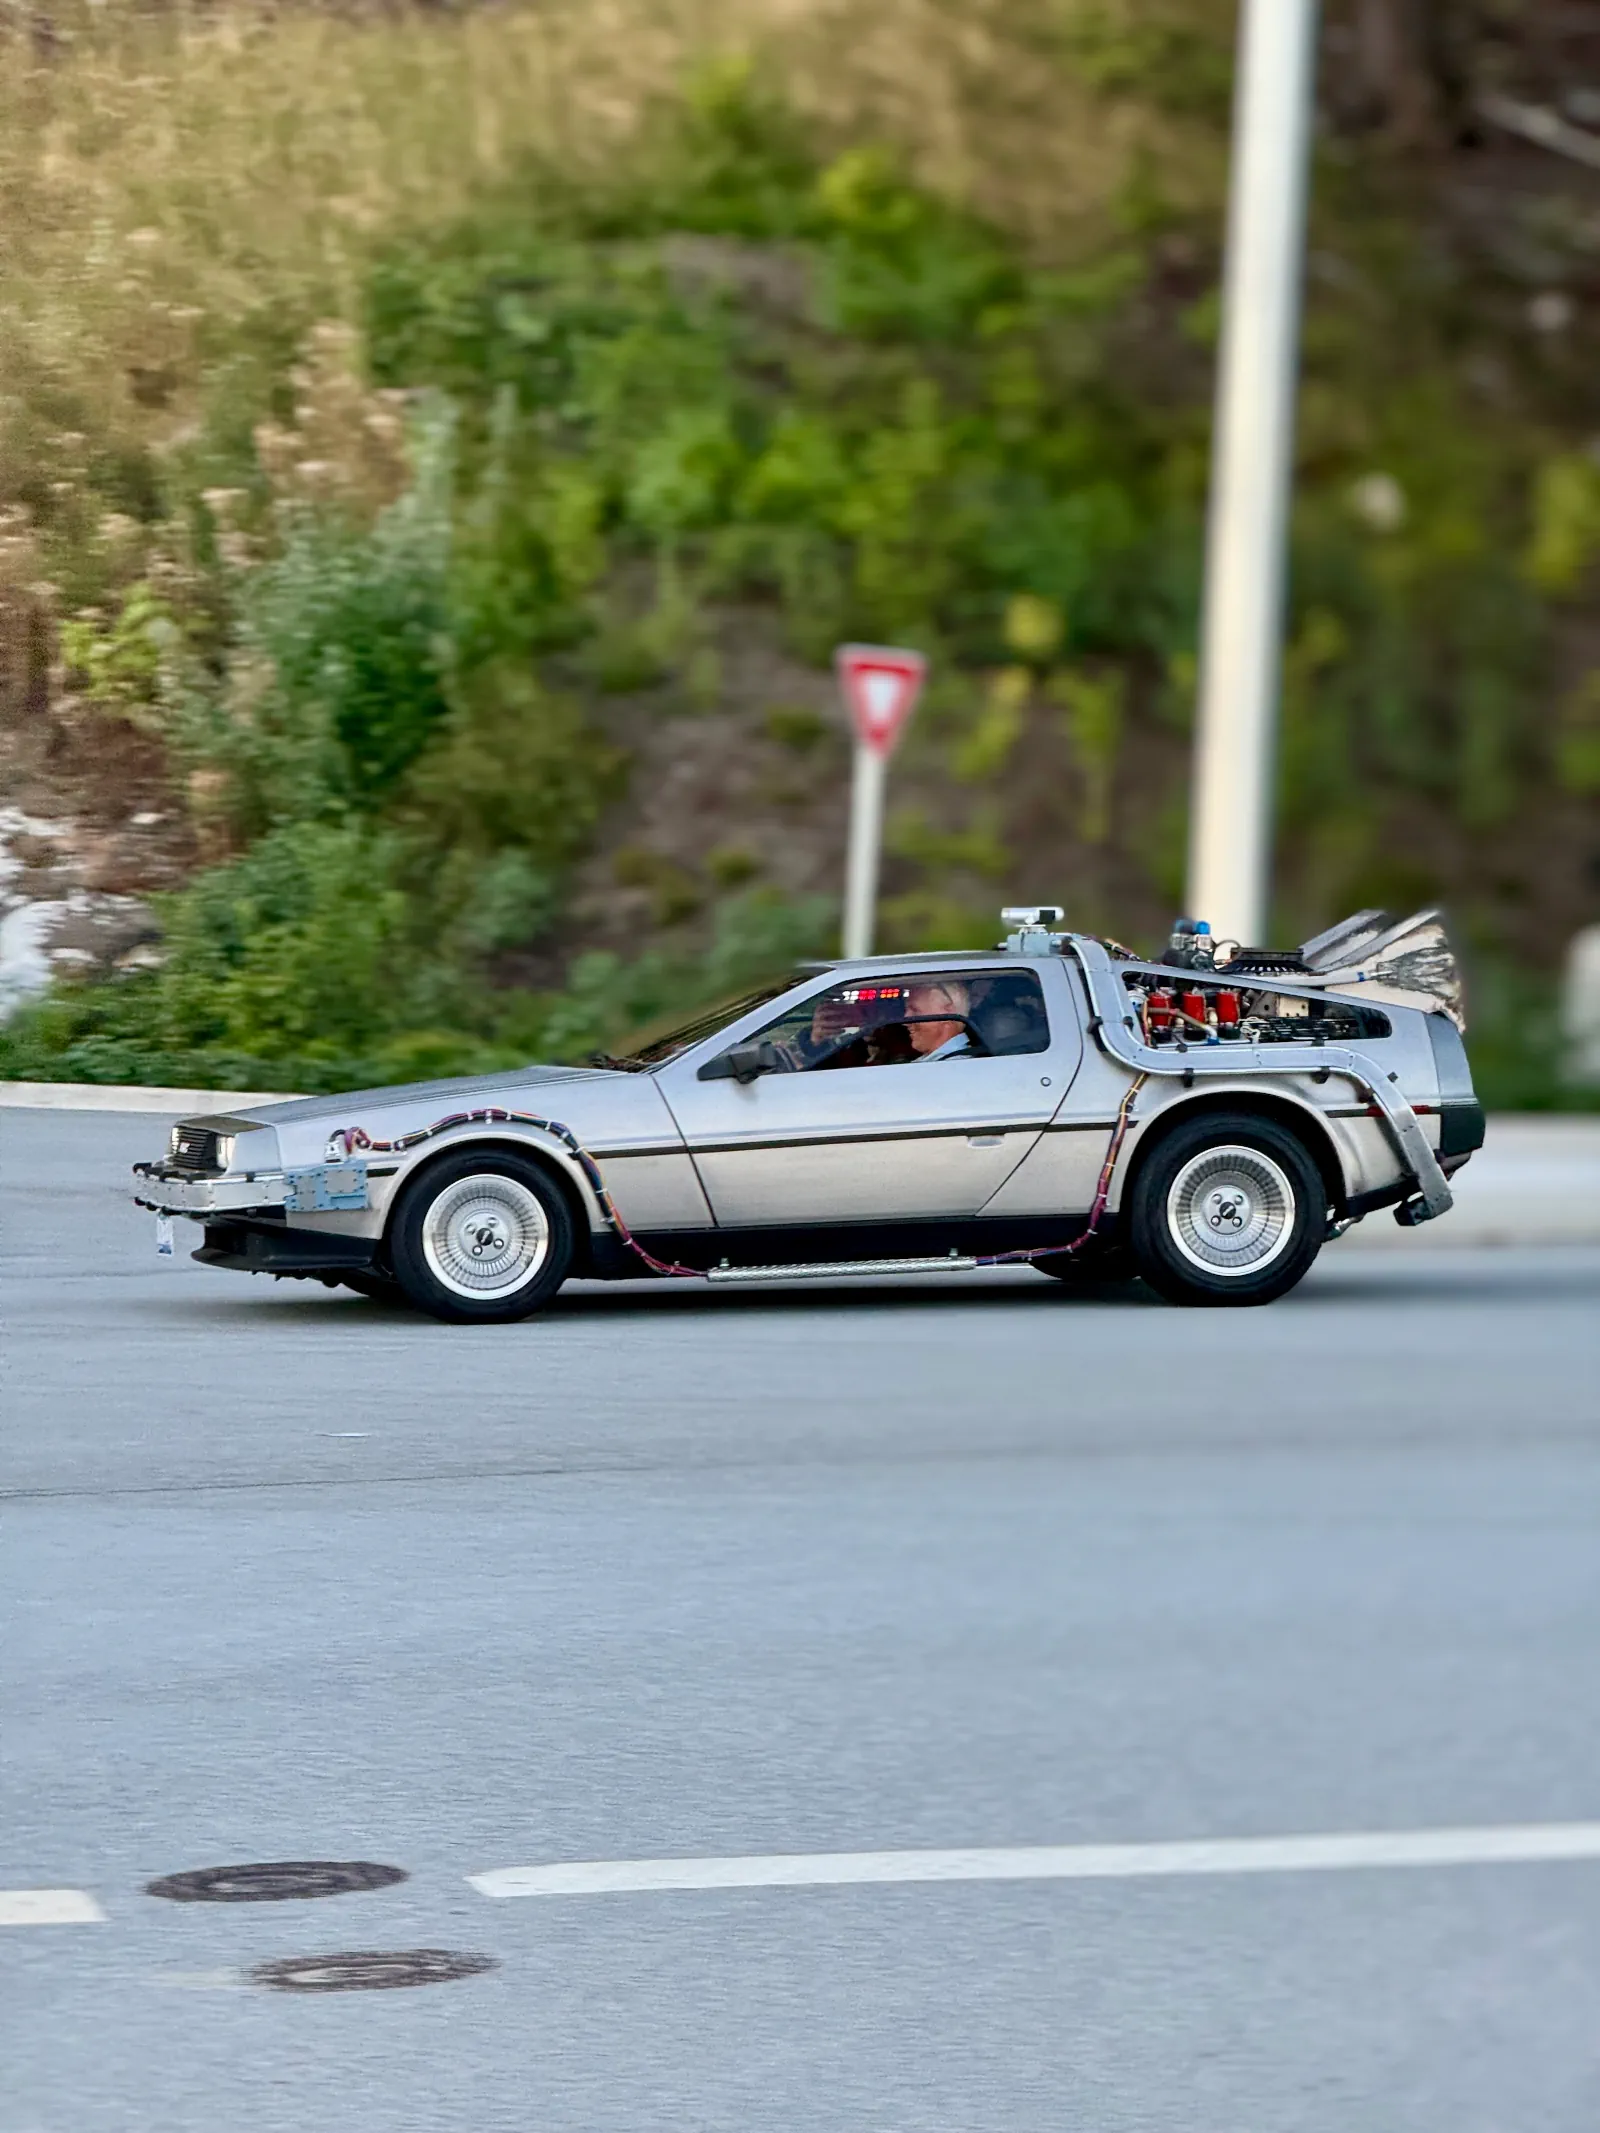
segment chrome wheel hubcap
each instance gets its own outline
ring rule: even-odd
[[[460,1179],[443,1190],[426,1212],[422,1237],[424,1257],[435,1277],[455,1295],[478,1300],[501,1298],[522,1289],[536,1276],[550,1252],[550,1234],[547,1216],[536,1195],[520,1181],[504,1175],[489,1173]]]
[[[1181,1168],[1168,1193],[1167,1210],[1168,1231],[1176,1248],[1191,1263],[1209,1273],[1232,1277],[1255,1273],[1276,1259],[1287,1247],[1293,1232],[1296,1208],[1293,1186],[1278,1164],[1259,1150],[1242,1146],[1222,1146],[1199,1153]]]

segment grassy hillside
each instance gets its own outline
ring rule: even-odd
[[[124,887],[160,893],[161,949],[57,994],[0,1031],[0,1072],[311,1086],[583,1051],[830,942],[841,861],[844,748],[824,663],[841,636],[912,641],[932,654],[936,684],[896,771],[884,929],[898,946],[986,940],[1008,896],[1060,895],[1078,922],[1151,937],[1179,897],[1232,13],[1220,0],[886,0],[867,17],[832,0],[617,1],[413,16],[108,10],[17,20],[0,66],[0,747],[22,804],[165,824]],[[1361,10],[1333,15],[1313,254],[1282,784],[1279,932],[1292,938],[1359,902],[1448,898],[1477,965],[1480,1067],[1500,1101],[1554,1096],[1547,973],[1596,891],[1600,660],[1590,624],[1600,491],[1582,321],[1600,247],[1600,192],[1470,122],[1475,68],[1517,82],[1539,53],[1481,28],[1440,63],[1361,74]]]

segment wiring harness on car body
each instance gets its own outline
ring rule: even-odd
[[[554,1119],[493,1106],[452,1114],[390,1141],[372,1139],[361,1126],[338,1129],[328,1137],[329,1154],[337,1149],[345,1155],[403,1153],[458,1128],[476,1125],[513,1125],[541,1132],[558,1142],[575,1160],[594,1194],[603,1218],[620,1241],[657,1275],[681,1278],[702,1278],[702,1270],[656,1258],[633,1235],[614,1203],[598,1165],[568,1126]]]
[[[709,1270],[657,1258],[636,1238],[618,1210],[597,1163],[567,1125],[554,1119],[495,1106],[455,1113],[392,1140],[373,1139],[361,1126],[338,1128],[328,1137],[328,1156],[348,1160],[369,1154],[402,1154],[463,1126],[512,1125],[547,1134],[571,1155],[592,1190],[603,1218],[617,1239],[653,1273],[666,1278],[709,1279]],[[1116,1165],[1131,1122],[1134,1100],[1148,1077],[1140,1072],[1125,1092],[1117,1112],[1086,1225],[1076,1238],[1064,1243],[977,1257],[970,1264],[981,1266],[1027,1263],[1046,1258],[1064,1258],[1084,1251],[1095,1238],[1107,1206]]]

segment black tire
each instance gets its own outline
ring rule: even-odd
[[[1314,1262],[1328,1226],[1328,1188],[1314,1157],[1296,1133],[1272,1120],[1245,1113],[1207,1113],[1174,1127],[1142,1164],[1134,1188],[1130,1241],[1140,1272],[1166,1299],[1180,1304],[1241,1307],[1269,1303],[1295,1287]]]
[[[560,1288],[573,1260],[573,1225],[564,1194],[535,1161],[500,1150],[479,1154],[468,1148],[430,1164],[404,1187],[389,1229],[389,1255],[400,1288],[411,1302],[440,1320],[453,1323],[495,1323],[523,1319],[546,1305]]]
[[[1030,1262],[1038,1271],[1064,1284],[1088,1286],[1130,1281],[1138,1277],[1139,1269],[1130,1250],[1118,1244],[1092,1242],[1081,1251],[1048,1255]]]

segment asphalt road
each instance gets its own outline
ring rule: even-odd
[[[349,1296],[164,1263],[123,1195],[124,1164],[162,1144],[162,1119],[0,1112],[6,1507],[0,1531],[0,1921],[6,1889],[84,1890],[104,1922],[0,1926],[0,2130],[20,2133],[1056,2133],[1591,2133],[1600,2118],[1600,1861],[1089,1881],[734,1889],[489,1901],[467,1876],[554,1861],[1110,1843],[1581,1822],[1600,1818],[1600,1250],[1332,1251],[1297,1296],[1258,1314],[1174,1312],[1135,1292],[1082,1300],[1031,1274],[731,1293],[665,1286],[575,1289],[540,1323],[451,1330]],[[151,1877],[228,1862],[374,1860],[407,1870],[400,1886],[313,1902],[172,1904],[143,1893]],[[278,1994],[248,1979],[267,1958],[424,1946],[492,1956],[493,1971],[412,1991]]]

